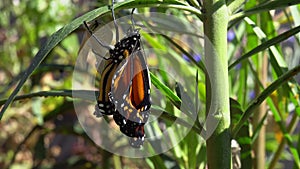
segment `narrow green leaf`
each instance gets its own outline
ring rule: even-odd
[[[294,68],[290,70],[281,76],[270,85],[254,100],[248,107],[243,115],[239,121],[237,125],[233,130],[233,137],[234,139],[237,133],[244,123],[245,122],[246,122],[255,109],[273,92],[277,89],[283,84],[285,83],[300,72],[300,65],[299,65]]]
[[[69,24],[66,25],[52,35],[48,40],[45,45],[41,47],[41,48],[33,59],[30,65],[26,71],[25,71],[24,75],[21,79],[17,86],[4,105],[0,113],[0,121],[5,111],[16,96],[26,81],[30,76],[33,72],[40,64],[46,57],[54,47],[73,31],[79,27],[82,23],[84,21],[89,21],[95,18],[100,15],[105,13],[109,11],[106,7],[102,7],[89,12],[82,16],[76,19]]]
[[[161,83],[159,79],[154,75],[150,72],[151,81],[156,88],[160,89],[160,91],[162,91],[170,100],[178,109],[180,109],[181,101],[181,99],[170,89],[165,85]]]
[[[264,42],[260,45],[251,50],[247,53],[242,56],[234,62],[235,63],[230,64],[229,69],[230,70],[239,63],[244,60],[270,47],[281,42],[286,39],[287,39],[292,36],[300,32],[300,26],[298,26],[294,28],[281,34],[278,36]]]
[[[265,121],[267,117],[268,113],[267,111],[261,120],[258,124],[253,133],[252,138],[252,143],[254,143],[260,131],[262,126],[265,125]]]
[[[167,169],[167,168],[164,163],[162,159],[159,155],[157,155],[155,156],[149,157],[149,158],[153,163],[155,167],[153,168]]]
[[[230,13],[234,13],[243,6],[246,2],[246,0],[228,0],[227,3],[228,8],[230,11]]]
[[[294,25],[298,26],[299,24],[300,26],[300,13],[298,8],[296,7],[298,6],[292,6],[290,7],[291,13],[292,17],[293,15]],[[298,40],[299,43],[300,41],[300,34],[297,34],[296,37]]]
[[[300,133],[298,136],[298,140],[297,147],[298,154],[300,154]],[[294,164],[293,169],[299,169],[299,163],[298,166],[295,160]]]
[[[57,90],[55,91],[41,91],[33,93],[21,95],[20,96],[16,96],[13,101],[27,99],[37,97],[46,97],[50,96],[55,97],[69,97],[78,98],[86,100],[95,101],[90,98],[93,98],[96,92],[96,95],[98,91],[82,90]],[[0,105],[2,105],[8,100],[0,100]]]
[[[270,1],[266,0],[265,3],[263,3],[259,4],[252,8],[241,12],[237,13],[236,14],[231,16],[230,21],[231,23],[229,27],[231,27],[235,24],[233,23],[237,23],[241,20],[247,16],[249,16],[253,14],[257,14],[259,13],[268,11],[280,8],[288,7],[293,5],[300,4],[300,1],[298,0],[274,0]]]

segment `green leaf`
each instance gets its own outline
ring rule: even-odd
[[[294,68],[290,70],[281,76],[265,89],[248,107],[241,118],[236,126],[233,130],[233,137],[234,139],[237,133],[244,123],[245,122],[246,122],[255,109],[269,96],[277,89],[283,84],[285,83],[300,72],[300,65],[299,65]]]
[[[300,26],[298,26],[294,28],[281,34],[278,36],[264,42],[260,45],[251,50],[242,56],[234,62],[235,63],[230,64],[229,69],[230,70],[239,63],[244,60],[248,58],[253,56],[253,55],[258,53],[270,47],[283,41],[296,34],[300,32]]]
[[[107,7],[103,7],[96,9],[76,19],[70,23],[66,25],[52,35],[48,40],[45,45],[41,47],[41,48],[33,59],[30,65],[26,71],[25,71],[24,75],[21,79],[17,86],[4,105],[0,113],[0,121],[5,111],[16,96],[26,81],[30,76],[33,72],[40,64],[46,57],[55,46],[60,42],[68,35],[76,29],[81,25],[83,21],[89,21],[104,13],[108,12],[108,11]]]
[[[242,11],[231,16],[230,21],[231,23],[229,27],[231,27],[235,24],[233,23],[238,23],[238,22],[246,17],[254,14],[258,14],[259,13],[268,11],[280,8],[288,7],[293,5],[300,4],[299,0],[275,0],[269,1],[267,0],[260,4],[254,6],[253,8]]]
[[[150,157],[149,158],[153,163],[155,167],[153,168],[156,168],[167,169],[167,168],[164,163],[164,162],[160,156],[158,155]]]
[[[181,99],[170,89],[165,85],[162,83],[160,81],[157,77],[150,72],[151,81],[156,88],[157,88],[164,93],[177,108],[180,109],[181,101]]]
[[[294,24],[295,25],[297,26],[300,25],[300,13],[298,8],[296,7],[298,6],[291,6],[290,8],[292,16],[293,16]],[[297,34],[296,37],[298,40],[298,44],[300,41],[300,34]]]

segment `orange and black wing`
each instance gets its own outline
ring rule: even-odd
[[[150,97],[150,84],[149,71],[144,58],[140,49],[138,49],[132,53],[126,61],[117,71],[113,78],[110,96],[111,100],[114,104],[119,114],[114,114],[114,118],[116,122],[120,126],[120,130],[127,136],[132,137],[131,141],[131,145],[137,147],[142,146],[145,134],[144,133],[144,126],[148,119],[150,111],[149,110],[151,106]]]
[[[103,115],[111,115],[116,113],[114,104],[110,101],[109,95],[111,88],[112,79],[116,70],[118,66],[113,60],[107,60],[109,61],[104,61],[106,62],[104,66],[105,66],[101,74],[99,85],[99,95],[97,99],[97,105],[95,106],[95,110],[94,115],[98,116],[96,117],[100,117]]]
[[[139,47],[140,43],[139,42],[140,38],[140,34],[134,34],[134,35],[122,39],[120,42],[116,43],[113,49],[109,50],[110,57],[107,59],[102,61],[104,61],[105,62],[103,71],[101,73],[101,77],[99,83],[99,95],[97,99],[97,104],[95,108],[95,112],[94,115],[98,116],[96,117],[100,117],[103,115],[111,115],[116,113],[115,107],[113,103],[110,101],[109,94],[111,90],[111,86],[113,77],[115,74],[118,66],[122,65],[129,55],[134,51],[135,51],[135,47]]]

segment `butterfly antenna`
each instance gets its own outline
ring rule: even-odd
[[[103,47],[109,50],[111,49],[111,47],[105,44],[99,39],[95,36],[88,26],[85,20],[84,22],[83,22],[85,27],[88,31],[91,36]]]
[[[133,16],[133,15],[135,8],[133,8],[131,13],[131,17],[132,27],[134,31],[135,29],[135,22]]]
[[[113,20],[116,31],[116,43],[119,42],[119,31],[117,23],[115,18],[114,7],[114,0],[112,0],[112,8],[111,6]]]

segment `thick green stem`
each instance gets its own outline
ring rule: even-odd
[[[207,128],[208,134],[207,147],[207,156],[209,169],[218,169],[220,168],[227,169],[231,168],[231,140],[229,127],[230,125],[229,93],[228,76],[227,51],[227,29],[229,17],[227,7],[224,0],[205,0],[203,5],[204,19],[204,32],[206,37],[205,42],[205,58],[207,71],[208,73],[206,79],[207,99]]]

